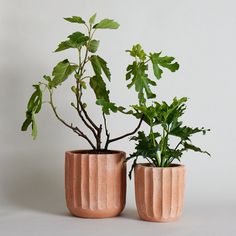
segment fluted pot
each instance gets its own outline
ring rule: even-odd
[[[149,165],[143,164],[138,164],[135,168],[135,192],[136,202],[138,213],[141,219],[148,221],[164,222],[173,221],[177,219],[181,216],[183,205],[184,190],[185,180],[185,167],[182,165],[173,165],[169,167],[153,167]]]
[[[89,218],[104,218],[118,216],[124,208],[126,199],[126,166],[124,162],[126,154],[121,151],[111,151],[107,154],[90,154],[90,152],[85,150],[79,151],[67,151],[65,154],[65,181],[66,201],[69,211],[75,216]]]

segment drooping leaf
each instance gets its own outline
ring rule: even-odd
[[[54,76],[52,81],[50,82],[50,86],[55,87],[57,86],[66,80],[71,73],[75,71],[78,67],[77,65],[71,65],[67,58],[57,64],[54,68],[52,74]]]
[[[37,129],[37,125],[35,119],[34,113],[32,113],[32,133],[31,134],[34,140],[36,139],[38,131]]]
[[[111,19],[103,19],[103,20],[93,26],[94,29],[115,29],[119,28],[119,24],[113,20]]]
[[[74,23],[84,24],[85,22],[81,17],[77,16],[71,16],[73,17],[64,18],[65,20],[69,22]]]
[[[118,108],[115,104],[115,103],[110,102],[103,99],[97,99],[96,104],[102,106],[102,111],[107,115],[111,114],[110,113],[110,111],[115,112],[119,111],[118,110]]]
[[[88,50],[93,53],[95,53],[97,50],[99,46],[99,40],[91,40],[90,42],[89,40],[88,46]]]
[[[96,13],[90,17],[89,22],[91,25],[94,24],[96,17]]]
[[[90,85],[94,92],[96,96],[96,99],[103,99],[108,102],[109,102],[109,90],[106,89],[106,85],[101,76],[92,76],[94,77],[90,78]]]
[[[38,85],[33,85],[33,86],[35,89],[34,93],[31,96],[29,100],[27,105],[26,118],[22,125],[21,129],[22,131],[26,131],[30,125],[31,123],[32,133],[33,139],[35,139],[37,135],[37,127],[35,119],[35,114],[36,114],[41,110],[42,102],[42,92],[40,88],[40,85],[36,84]]]
[[[105,74],[109,81],[110,81],[111,77],[111,74],[109,68],[107,67],[107,63],[104,59],[97,55],[92,55],[90,58],[91,63],[94,71],[96,75],[97,76],[101,76],[102,74],[102,70],[104,74]]]

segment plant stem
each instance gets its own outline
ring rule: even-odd
[[[106,150],[108,149],[108,145],[112,142],[117,141],[126,137],[132,135],[138,131],[142,123],[144,117],[142,117],[139,122],[137,126],[133,131],[123,135],[116,138],[110,139],[107,140],[104,148]]]
[[[53,102],[53,91],[47,86],[49,92],[50,100],[49,102],[55,115],[59,121],[72,130],[77,134],[87,140],[87,141],[91,146],[94,150],[96,149],[92,142],[91,141],[78,127],[72,125],[74,124],[70,123],[72,124],[69,124],[62,119],[58,114],[56,110],[56,108]]]

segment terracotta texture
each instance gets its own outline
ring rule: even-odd
[[[183,204],[184,191],[185,181],[185,167],[181,165],[173,165],[170,167],[161,168],[157,167],[153,167],[143,164],[138,164],[135,168],[135,189],[136,203],[139,215],[141,219],[148,221],[166,222],[175,220],[179,218],[182,212]]]
[[[65,155],[65,185],[67,206],[72,215],[88,218],[100,218],[113,217],[119,215],[124,208],[126,199],[126,166],[124,162],[125,158],[125,153],[123,152],[117,151],[111,154],[88,154],[80,153],[77,151],[68,151]]]

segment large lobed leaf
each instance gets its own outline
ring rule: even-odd
[[[177,62],[173,62],[175,58],[174,57],[170,57],[166,56],[162,57],[159,55],[162,53],[150,53],[149,57],[150,57],[153,67],[153,72],[157,79],[160,79],[162,75],[163,71],[161,68],[162,67],[169,69],[172,72],[174,72],[179,69],[179,64]]]
[[[127,85],[128,88],[132,88],[130,87],[135,86],[135,90],[138,92],[139,100],[141,104],[145,103],[146,99],[145,98],[145,94],[147,98],[154,98],[157,96],[151,91],[150,86],[150,85],[155,86],[156,84],[155,82],[148,78],[148,76],[146,73],[146,72],[148,69],[148,65],[147,65],[142,62],[140,62],[134,61],[133,64],[131,64],[127,67],[126,80],[130,80],[131,78],[131,83]]]

